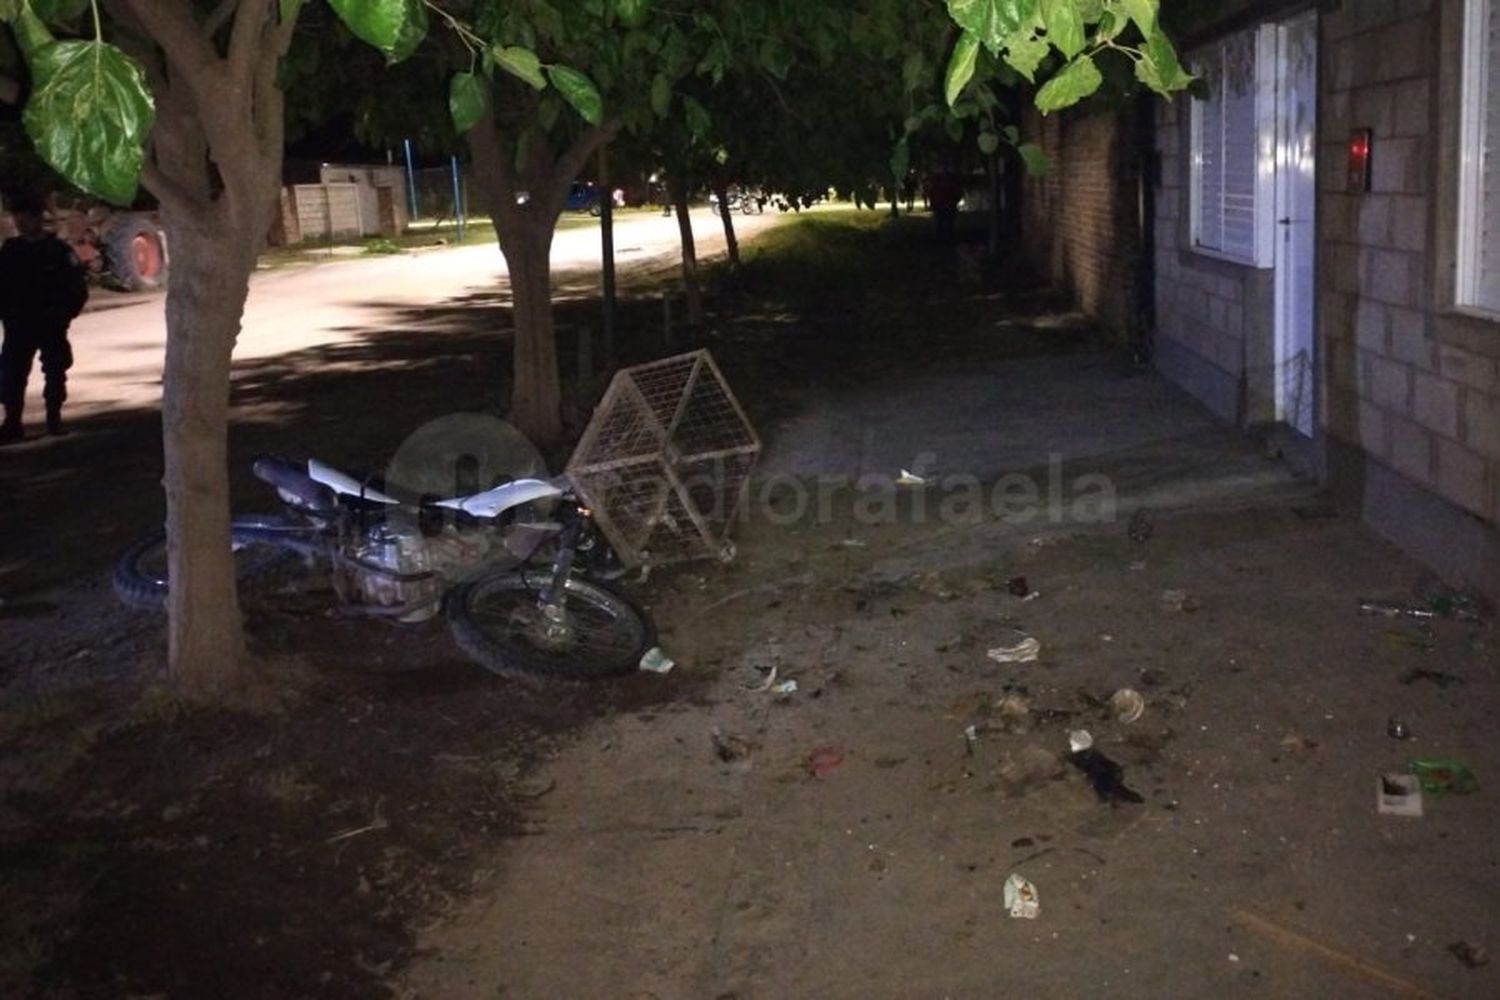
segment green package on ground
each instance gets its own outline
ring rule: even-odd
[[[1407,761],[1407,771],[1418,778],[1424,794],[1475,794],[1479,788],[1477,777],[1469,766],[1462,761],[1446,758],[1415,758]]]

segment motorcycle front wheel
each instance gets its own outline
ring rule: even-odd
[[[246,596],[251,584],[265,584],[281,570],[297,563],[296,550],[287,544],[291,536],[303,537],[306,527],[278,515],[236,516],[231,525],[231,539],[236,579],[242,599]],[[127,605],[145,610],[164,610],[169,590],[167,544],[166,532],[159,531],[131,545],[116,562],[113,577],[114,589],[120,600]]]
[[[559,617],[548,618],[539,600],[551,582],[550,573],[542,569],[491,576],[459,586],[447,596],[448,615],[455,642],[470,656],[493,673],[517,679],[554,679],[582,681],[621,675],[636,670],[644,653],[655,643],[654,628],[644,613],[625,597],[584,578],[570,577],[566,583]]]

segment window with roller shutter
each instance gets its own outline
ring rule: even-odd
[[[1274,188],[1274,27],[1266,26],[1233,34],[1192,54],[1189,65],[1203,80],[1206,98],[1191,100],[1191,144],[1190,213],[1192,246],[1196,250],[1254,266],[1267,267],[1273,262],[1271,234]]]
[[[1500,0],[1467,0],[1465,11],[1458,235],[1458,267],[1457,304],[1461,307],[1500,318]]]

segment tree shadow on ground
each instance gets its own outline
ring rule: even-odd
[[[700,679],[637,677],[598,686],[537,689],[495,680],[461,658],[436,621],[405,628],[312,614],[250,621],[251,646],[269,661],[302,665],[289,684],[302,698],[277,716],[180,715],[147,699],[124,711],[160,664],[160,622],[113,607],[106,573],[117,551],[161,522],[159,420],[152,410],[123,410],[80,419],[72,436],[6,451],[0,466],[8,544],[0,561],[0,591],[39,611],[4,620],[12,665],[0,673],[10,692],[24,692],[0,718],[0,740],[12,761],[0,810],[1,873],[9,899],[0,993],[310,996],[377,996],[415,949],[415,927],[448,913],[483,880],[496,844],[521,830],[527,803],[547,790],[528,784],[529,767],[548,742],[599,716],[699,698]],[[769,236],[739,274],[711,270],[713,317],[707,330],[663,330],[662,285],[635,284],[622,300],[615,360],[623,365],[707,345],[758,423],[788,416],[825,389],[1019,356],[1092,350],[1102,343],[1089,327],[1051,321],[1062,304],[1002,260],[976,281],[959,279],[957,252],[932,246],[922,221],[844,224],[813,217]],[[508,308],[499,294],[470,296],[420,309],[389,309],[381,329],[362,329],[354,340],[235,366],[230,474],[237,510],[266,509],[272,494],[247,473],[256,454],[314,455],[356,471],[378,468],[416,427],[458,411],[501,415],[508,388]],[[576,371],[578,330],[598,330],[599,305],[579,276],[563,276],[559,306],[560,351],[577,432],[603,382]]]

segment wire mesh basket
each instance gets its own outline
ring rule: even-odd
[[[614,375],[565,471],[622,561],[629,565],[660,564],[703,558],[731,558],[734,550],[728,536],[748,488],[749,475],[761,450],[760,440],[706,349],[620,370]]]

